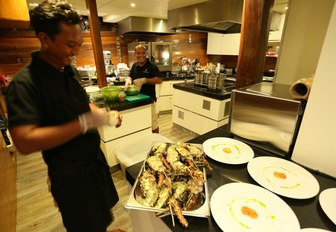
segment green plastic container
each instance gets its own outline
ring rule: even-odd
[[[118,101],[119,97],[120,89],[120,87],[116,86],[109,86],[101,88],[102,96],[104,100],[108,102],[109,101]]]
[[[125,92],[127,96],[134,96],[139,94],[139,90],[135,88],[127,88],[123,91]]]

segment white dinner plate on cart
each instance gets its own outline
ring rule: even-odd
[[[243,164],[249,162],[254,156],[254,152],[250,146],[238,140],[230,138],[224,137],[216,137],[206,140],[203,144],[203,149],[206,155],[211,158],[219,162],[229,164]]]
[[[247,165],[247,169],[252,178],[259,184],[269,190],[279,195],[295,199],[307,199],[313,197],[317,195],[319,191],[319,184],[315,177],[312,174],[302,167],[298,165],[293,162],[280,158],[265,156],[263,157],[258,157],[251,160]]]
[[[319,198],[319,200],[321,207],[330,220],[336,225],[336,188],[328,188],[330,189],[326,189],[320,193]]]
[[[279,197],[273,193],[263,188],[256,185],[245,183],[230,183],[222,186],[215,190],[215,191],[211,197],[210,204],[211,213],[218,226],[225,232],[248,232],[266,232],[273,231],[271,232],[300,231],[300,224],[295,214],[289,206]]]

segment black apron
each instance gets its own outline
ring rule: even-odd
[[[72,232],[105,232],[107,227],[112,221],[111,209],[119,200],[118,195],[112,180],[108,165],[106,163],[104,155],[100,152],[97,160],[61,168],[57,170],[50,168],[48,170],[51,183],[51,191],[53,196],[57,203],[61,213],[64,225],[68,231]]]

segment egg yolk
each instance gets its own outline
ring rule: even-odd
[[[275,171],[274,173],[273,171],[273,175],[278,178],[282,179],[286,179],[286,175],[284,173]]]
[[[244,207],[241,207],[241,212],[245,215],[251,217],[252,219],[256,219],[258,217],[258,213],[253,209],[250,208],[246,206],[242,206]]]
[[[225,148],[222,150],[226,153],[231,153],[232,152],[231,148]]]

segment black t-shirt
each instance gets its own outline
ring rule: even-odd
[[[140,66],[139,67],[138,62],[133,63],[133,64],[130,71],[130,77],[134,80],[136,79],[145,77],[146,78],[150,78],[159,77],[160,73],[158,67],[147,59],[147,60],[144,66]],[[140,91],[140,93],[142,93],[148,95],[156,102],[156,98],[155,85],[145,84],[144,83]]]
[[[7,97],[7,101],[9,121],[9,127],[34,124],[43,127],[63,124],[77,118],[80,114],[90,111],[89,104],[87,95],[85,91],[76,79],[73,70],[72,66],[66,66],[63,72],[59,71],[39,57],[39,51],[32,53],[32,63],[20,70],[14,77],[8,88]],[[43,157],[48,166],[56,169],[62,167],[69,167],[86,162],[93,159],[97,159],[97,154],[99,153],[100,139],[99,134],[97,130],[92,130],[84,135],[80,135],[64,144],[49,150],[42,151]]]

